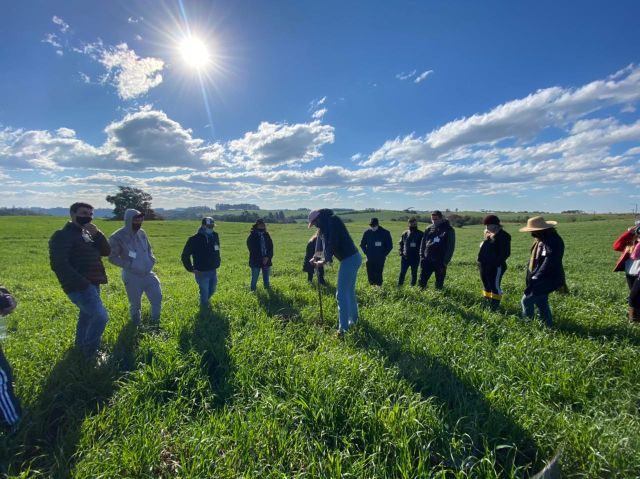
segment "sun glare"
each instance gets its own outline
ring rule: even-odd
[[[200,39],[193,37],[187,37],[180,45],[180,51],[185,62],[193,68],[200,69],[206,66],[210,60],[209,52],[206,46]]]

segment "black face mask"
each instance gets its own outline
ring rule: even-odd
[[[539,239],[543,237],[545,235],[541,232],[533,232],[532,231],[531,236],[537,239]]]
[[[77,216],[75,221],[80,225],[85,225],[91,223],[93,218],[89,216]]]
[[[132,223],[132,229],[133,231],[137,231],[141,229],[142,224],[140,223]]]
[[[409,228],[412,232],[413,231],[417,230],[417,225],[410,225]]]

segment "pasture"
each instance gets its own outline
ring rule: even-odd
[[[26,413],[22,427],[14,436],[0,435],[0,461],[12,477],[308,477],[419,478],[432,477],[529,477],[560,452],[564,477],[639,477],[640,473],[640,327],[627,323],[625,277],[611,272],[617,256],[610,245],[630,221],[618,220],[561,223],[558,228],[566,243],[565,266],[570,294],[550,296],[556,326],[550,332],[538,323],[519,320],[519,306],[531,237],[517,231],[517,225],[505,225],[513,238],[513,250],[504,282],[503,312],[493,313],[483,308],[476,259],[482,226],[457,229],[457,246],[443,291],[396,288],[399,261],[396,248],[388,258],[383,288],[369,287],[363,264],[356,284],[361,316],[359,324],[341,340],[335,337],[337,318],[334,289],[338,264],[327,270],[328,286],[324,288],[324,322],[319,317],[317,289],[308,285],[301,270],[306,242],[311,234],[303,224],[269,226],[275,247],[271,292],[250,293],[245,241],[250,225],[218,222],[222,257],[218,288],[211,311],[200,314],[196,283],[179,261],[182,247],[199,223],[182,221],[144,223],[159,263],[156,268],[165,296],[160,330],[134,329],[128,323],[128,304],[118,269],[105,261],[110,281],[101,294],[111,318],[102,341],[111,358],[105,365],[84,364],[72,350],[77,310],[62,291],[48,264],[48,238],[66,222],[63,218],[5,217],[0,218],[0,280],[19,300],[17,312],[6,318],[8,335],[2,346],[16,374],[16,389]],[[366,226],[365,221],[347,224],[357,244]],[[118,222],[96,221],[107,236],[122,225]],[[385,222],[397,244],[404,223]]]

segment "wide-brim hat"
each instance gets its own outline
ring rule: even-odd
[[[547,229],[553,228],[557,225],[557,221],[545,221],[542,216],[538,216],[529,218],[527,222],[527,226],[519,229],[520,232],[528,232],[539,231]]]

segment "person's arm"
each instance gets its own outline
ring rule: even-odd
[[[274,247],[273,242],[269,234],[267,233],[266,232],[267,246],[267,256],[271,259],[273,258],[274,254]]]
[[[564,245],[561,239],[558,237],[557,239],[549,240],[544,240],[544,255],[539,267],[535,271],[532,279],[537,280],[545,279],[551,272],[556,271],[558,266],[561,264],[564,251]]]
[[[424,259],[424,254],[426,250],[427,237],[427,233],[428,229],[426,229],[423,234],[422,240],[421,240],[420,245],[420,249],[419,251],[421,260],[423,257]]]
[[[78,285],[80,289],[85,289],[92,284],[73,268],[69,260],[72,247],[71,241],[68,241],[59,231],[52,236],[49,243],[50,263],[51,268],[59,279],[61,283],[73,283]]]
[[[498,266],[504,263],[510,255],[511,252],[510,247],[511,239],[509,235],[503,232],[500,234],[496,235],[497,243],[497,252],[496,265]]]
[[[403,245],[405,237],[405,233],[403,233],[398,244],[399,246],[399,255],[402,256],[403,256]]]
[[[448,265],[450,262],[454,253],[455,247],[455,231],[452,227],[447,235],[448,237],[447,244],[447,248],[444,260],[445,265]]]
[[[92,239],[93,237],[95,247],[100,251],[100,256],[110,256],[111,248],[107,239],[101,231],[96,229],[96,233],[92,233]]]
[[[112,235],[109,239],[109,243],[111,248],[110,254],[108,258],[109,262],[119,267],[124,268],[128,268],[131,264],[131,260],[126,254],[123,258],[123,250],[121,242],[117,236]]]
[[[17,305],[17,302],[11,293],[4,287],[0,286],[0,316],[5,316],[13,312]]]
[[[366,256],[367,252],[367,235],[368,231],[365,231],[362,236],[360,244],[360,248]]]
[[[393,248],[393,243],[391,235],[392,234],[388,231],[387,230],[385,241],[385,253],[384,255],[385,257],[389,255]]]
[[[193,251],[191,238],[189,238],[186,243],[184,247],[181,255],[181,259],[184,266],[187,271],[192,272],[194,271],[194,267],[191,260],[192,251]]]

